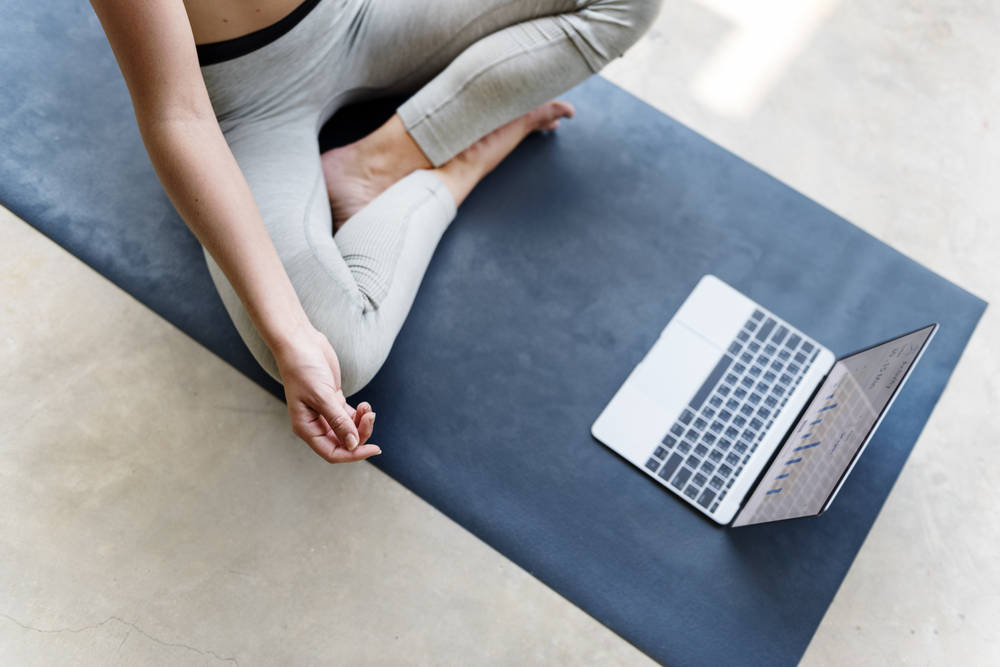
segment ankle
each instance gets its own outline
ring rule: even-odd
[[[366,177],[379,181],[394,183],[418,169],[431,169],[433,166],[410,135],[398,115],[394,116],[376,131],[350,146],[357,153],[353,156],[364,171]]]

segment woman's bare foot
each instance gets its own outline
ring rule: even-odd
[[[394,183],[417,169],[429,169],[433,166],[427,159],[407,131],[398,115],[394,116],[373,133],[355,143],[328,151],[320,156],[332,212],[334,231],[338,230],[347,220]]]
[[[321,158],[332,213],[335,232],[352,216],[394,183],[418,169],[432,169],[432,165],[406,130],[399,116],[395,115],[376,132],[359,141],[324,153]],[[531,132],[557,129],[560,118],[573,116],[576,110],[566,102],[549,102],[503,126],[481,139],[441,167],[433,170],[449,189],[458,205],[464,200],[479,181],[494,168]]]
[[[566,102],[555,101],[546,103],[490,133],[440,167],[431,171],[438,175],[454,197],[457,206],[461,204],[477,183],[491,171],[526,137],[532,132],[558,129],[561,117],[571,118],[575,113],[574,107]]]

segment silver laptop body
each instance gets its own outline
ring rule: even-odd
[[[703,278],[662,332],[656,343],[620,388],[591,428],[593,436],[717,523],[737,526],[819,514],[829,505],[936,330],[935,324],[837,360],[827,348],[710,274]]]

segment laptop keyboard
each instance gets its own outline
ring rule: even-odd
[[[715,512],[759,444],[818,355],[820,349],[800,332],[790,329],[758,309],[745,324],[707,379],[647,461],[646,468],[663,479],[678,492],[711,513]]]

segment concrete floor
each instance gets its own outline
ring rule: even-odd
[[[368,464],[328,467],[290,434],[284,406],[27,225],[0,209],[0,635],[0,665],[521,665],[650,665],[651,660]],[[604,71],[606,77],[816,200],[944,276],[989,301],[1000,299],[1000,146],[999,5],[990,2],[899,0],[669,0],[655,27],[631,52]],[[997,413],[1000,320],[991,307],[805,656],[802,665],[992,665],[1000,661],[1000,493],[1000,417]]]

